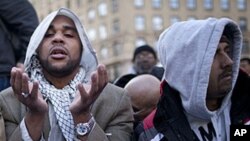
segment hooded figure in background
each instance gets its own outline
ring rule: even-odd
[[[1,117],[0,122],[5,125],[5,131],[6,139],[15,141],[22,140],[47,140],[51,141],[58,140],[58,141],[87,140],[96,141],[101,140],[114,141],[121,140],[125,141],[129,140],[132,132],[133,124],[133,118],[131,104],[125,91],[111,84],[108,84],[108,78],[106,69],[104,65],[98,65],[95,53],[92,48],[81,22],[75,14],[66,8],[60,8],[60,9],[48,15],[40,24],[32,35],[27,51],[25,62],[25,72],[17,68],[13,68],[11,74],[11,82],[12,88],[7,89],[1,93],[0,101]]]
[[[155,127],[148,129],[140,135],[140,140],[152,140],[150,139],[165,141],[189,141],[193,140],[212,141],[229,141],[231,120],[234,120],[237,115],[235,113],[230,115],[232,109],[236,110],[232,106],[231,99],[233,91],[239,72],[239,67],[242,42],[242,37],[240,29],[235,22],[229,19],[225,18],[218,19],[214,18],[209,18],[205,20],[198,20],[179,22],[174,24],[164,31],[160,36],[157,48],[160,60],[165,70],[164,75],[164,80],[161,85],[162,96],[157,106],[157,109],[153,121]],[[245,114],[250,112],[248,102],[243,103],[248,109],[236,113],[241,115],[241,119],[246,118]],[[243,93],[237,93],[238,96]]]

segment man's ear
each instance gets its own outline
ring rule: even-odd
[[[38,46],[35,52],[37,54],[37,58],[40,59],[39,55],[40,51],[40,46]]]
[[[36,52],[38,54],[39,54],[41,46],[41,42],[36,49],[35,53]]]

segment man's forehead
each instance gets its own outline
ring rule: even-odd
[[[224,35],[222,35],[220,39],[219,44],[217,48],[217,50],[220,49],[226,49],[227,48],[231,50],[232,48],[232,43],[228,37]],[[224,44],[225,45],[220,45],[220,44]]]
[[[220,42],[225,42],[229,44],[231,44],[231,42],[227,36],[226,35],[222,35],[220,39]]]
[[[153,56],[153,53],[147,50],[144,50],[138,53],[139,54],[152,54]]]

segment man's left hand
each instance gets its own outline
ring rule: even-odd
[[[78,91],[73,102],[72,102],[70,106],[70,110],[72,114],[75,124],[82,122],[87,122],[91,117],[90,110],[91,106],[95,101],[101,93],[108,82],[108,78],[107,71],[104,65],[98,65],[97,70],[91,74],[91,85],[87,85],[79,84],[78,87]]]

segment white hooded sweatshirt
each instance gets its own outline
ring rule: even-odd
[[[220,108],[215,111],[208,110],[206,103],[206,98],[209,79],[211,68],[216,51],[221,37],[225,27],[227,25],[230,30],[230,34],[232,34],[233,43],[232,48],[232,55],[231,57],[234,62],[233,67],[232,86],[234,87],[238,73],[242,42],[241,32],[236,23],[229,19],[225,18],[218,19],[214,18],[209,18],[205,20],[199,20],[179,22],[174,24],[164,31],[160,36],[157,48],[160,60],[165,70],[164,78],[170,86],[179,92],[184,110],[192,129],[196,134],[200,140],[204,140],[199,130],[199,127],[203,128],[207,132],[208,123],[212,124],[215,130],[215,135],[210,139],[214,141],[224,141],[229,140],[230,118],[229,116],[231,104],[230,100],[232,93],[232,89],[224,99]]]

